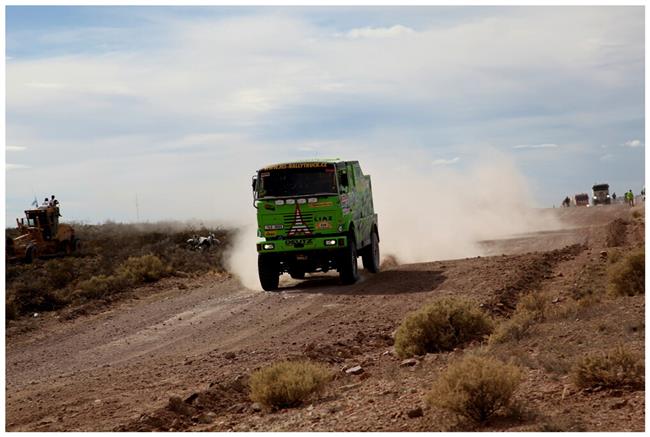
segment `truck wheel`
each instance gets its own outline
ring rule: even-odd
[[[276,291],[279,284],[279,267],[275,261],[271,258],[258,254],[258,269],[259,277],[262,288],[266,291]]]
[[[349,246],[342,251],[339,266],[339,274],[342,283],[347,285],[355,283],[358,279],[357,253],[356,244],[353,238],[349,238]]]
[[[371,234],[371,244],[364,248],[362,256],[363,265],[366,270],[372,273],[378,273],[380,266],[380,257],[378,235],[374,229]]]

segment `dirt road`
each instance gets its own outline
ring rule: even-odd
[[[414,431],[449,429],[449,419],[443,413],[426,410],[422,417],[409,418],[407,411],[422,405],[425,391],[438,372],[459,353],[426,355],[415,367],[405,369],[391,352],[392,334],[406,314],[434,298],[447,295],[464,295],[500,318],[513,309],[520,292],[552,289],[562,301],[583,285],[598,287],[599,283],[584,280],[584,270],[590,266],[600,266],[599,252],[607,249],[607,230],[613,220],[624,218],[625,248],[643,241],[643,228],[625,207],[556,210],[567,227],[561,231],[483,243],[492,256],[408,265],[386,265],[379,275],[366,274],[357,285],[340,287],[336,275],[319,275],[303,281],[284,280],[280,293],[267,293],[243,289],[237,281],[225,275],[212,274],[190,279],[168,279],[113,305],[108,311],[69,319],[56,312],[21,321],[7,331],[6,362],[6,430],[11,431],[109,431],[119,429],[233,430]],[[529,372],[521,396],[535,413],[530,419],[490,424],[492,430],[536,429],[558,414],[567,416],[567,430],[642,430],[644,425],[644,391],[624,392],[612,398],[624,404],[614,409],[607,393],[585,393],[570,387],[565,371],[545,367],[541,359],[561,362],[568,349],[575,353],[623,340],[642,352],[644,339],[643,296],[597,303],[588,314],[545,329],[541,336],[508,351],[526,365]],[[337,379],[324,399],[302,408],[267,414],[254,409],[243,390],[231,382],[244,380],[252,370],[276,360],[302,355],[328,363],[335,371],[357,363],[367,371],[363,377],[345,375]],[[185,397],[213,392],[219,386],[221,399],[211,398],[216,420],[205,421],[176,418],[164,409],[171,395]]]

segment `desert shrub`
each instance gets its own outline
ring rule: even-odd
[[[621,260],[609,267],[608,275],[609,279],[609,289],[612,294],[624,296],[631,296],[639,294],[644,294],[645,290],[645,252],[643,247],[632,252]]]
[[[585,355],[577,360],[572,369],[572,378],[574,383],[581,388],[593,388],[597,387],[608,388],[620,388],[624,387],[635,388],[644,388],[644,377],[645,369],[642,355],[629,351],[623,345],[609,351]]]
[[[550,296],[546,293],[533,292],[522,296],[517,304],[515,311],[510,318],[500,323],[494,330],[489,339],[489,344],[499,344],[522,339],[527,334],[534,323],[543,321],[551,314],[550,304]]]
[[[608,250],[608,254],[607,259],[610,265],[616,263],[621,260],[623,256],[623,252],[621,250],[617,249],[613,249],[609,251]]]
[[[161,278],[170,274],[170,270],[159,258],[154,255],[146,255],[138,257],[130,257],[117,268],[117,276],[121,276],[129,278],[134,283],[149,282],[153,282]]]
[[[45,270],[52,288],[57,289],[65,287],[75,279],[75,271],[73,262],[69,257],[64,259],[58,259],[52,260],[45,264]]]
[[[282,408],[298,406],[313,393],[319,391],[332,376],[326,367],[320,364],[306,361],[293,362],[282,361],[256,371],[251,374],[249,383],[251,400],[270,408]]]
[[[492,331],[492,323],[486,314],[467,301],[454,298],[444,298],[433,302],[408,315],[398,329],[395,335],[395,347],[397,354],[401,357],[406,357],[449,350],[473,340],[479,340]]]
[[[529,311],[516,311],[510,318],[498,324],[488,339],[489,344],[501,344],[510,341],[516,341],[524,338],[535,321],[535,317],[533,313]]]
[[[461,361],[451,364],[443,374],[435,381],[431,390],[425,399],[429,405],[445,409],[477,422],[484,422],[501,409],[508,407],[513,394],[520,383],[522,378],[522,374],[518,367],[512,364],[506,364],[496,359],[484,356],[467,356]]]
[[[9,295],[6,299],[5,310],[6,320],[13,320],[17,318],[19,314],[19,309],[14,297],[13,296],[9,297]]]
[[[48,311],[60,308],[67,303],[66,298],[60,293],[52,287],[48,277],[44,275],[27,278],[23,278],[11,284],[11,288],[7,287],[5,302],[9,299],[13,300],[12,305],[19,315],[35,311]]]
[[[521,312],[528,312],[538,321],[543,320],[548,314],[549,304],[551,300],[549,295],[547,293],[531,292],[521,297],[517,304],[516,311]]]
[[[133,285],[130,277],[123,275],[97,275],[99,276],[94,276],[87,280],[79,282],[74,293],[76,297],[80,297],[87,300],[90,299],[101,299],[106,297],[111,294],[118,293],[124,291],[128,288]]]

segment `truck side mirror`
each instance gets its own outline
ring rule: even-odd
[[[252,178],[252,188],[254,192],[256,187],[257,178],[258,177],[254,176]]]

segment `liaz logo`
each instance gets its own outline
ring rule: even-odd
[[[318,229],[322,230],[327,229],[331,229],[332,227],[332,216],[318,216],[316,217],[315,218],[315,228]]]

